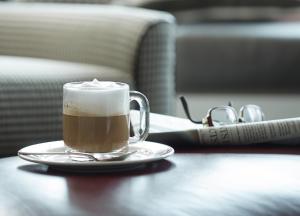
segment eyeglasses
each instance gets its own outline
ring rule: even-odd
[[[252,105],[252,104],[242,106],[238,112],[233,108],[231,103],[230,103],[226,106],[222,106],[214,107],[208,110],[207,115],[200,121],[193,120],[191,117],[186,99],[182,96],[181,95],[180,99],[182,103],[185,113],[189,120],[193,122],[193,123],[202,124],[209,127],[216,126],[214,127],[220,126],[240,123],[257,122],[262,121],[266,118],[260,107],[256,105]]]

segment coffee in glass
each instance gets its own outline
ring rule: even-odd
[[[95,80],[90,82],[79,82],[67,83],[64,85],[63,104],[63,137],[66,146],[74,150],[82,152],[101,153],[114,152],[122,149],[127,146],[130,141],[134,142],[146,139],[149,129],[149,105],[145,96],[138,92],[130,92],[127,84],[118,82],[102,81]],[[146,126],[143,133],[134,138],[129,138],[130,128],[129,122],[130,104],[130,100],[136,100],[140,106],[140,112],[146,113],[144,121]]]

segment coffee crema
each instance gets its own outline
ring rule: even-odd
[[[76,116],[64,114],[63,117],[63,138],[66,146],[79,151],[95,153],[110,152],[120,149],[124,147],[128,144],[129,136],[129,115],[109,116]]]

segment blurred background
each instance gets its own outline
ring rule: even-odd
[[[138,1],[146,7],[171,12],[176,18],[178,24],[176,34],[176,90],[177,96],[182,95],[186,96],[194,118],[201,118],[210,107],[227,104],[230,100],[237,109],[244,104],[254,103],[261,106],[268,119],[284,118],[300,116],[300,58],[300,2],[296,0],[204,0],[198,1],[176,0]],[[177,98],[177,116],[185,117],[179,100]]]
[[[135,89],[142,92],[149,98],[152,112],[185,117],[179,96],[185,96],[194,120],[203,118],[209,108],[227,104],[229,100],[237,109],[245,104],[255,104],[260,106],[268,119],[274,119],[300,116],[300,2],[296,0],[7,0],[0,3],[0,146],[3,153],[15,153],[20,147],[35,143],[62,139],[62,87],[64,83],[72,81],[97,79],[128,82]]]
[[[94,4],[119,5],[163,11],[170,13],[176,18],[177,27],[175,32],[176,44],[175,79],[176,97],[173,115],[185,117],[181,104],[178,98],[181,94],[187,98],[192,114],[195,118],[202,118],[210,107],[227,104],[230,100],[237,109],[244,104],[256,104],[262,107],[268,119],[282,118],[300,116],[300,60],[300,2],[296,0],[172,0],[46,0],[19,0],[19,2],[44,2],[67,3]]]
[[[175,76],[176,96],[175,115],[185,117],[180,101],[177,96],[183,95],[187,98],[192,115],[196,118],[202,118],[210,107],[227,104],[230,100],[237,109],[244,104],[256,104],[262,107],[268,119],[273,119],[300,116],[300,9],[300,2],[296,0],[173,0],[102,0],[96,0],[92,3],[98,3],[124,5],[168,12],[175,16],[177,24],[176,31],[176,67]],[[84,3],[91,3],[91,1],[80,1]]]

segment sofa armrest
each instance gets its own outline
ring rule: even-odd
[[[174,70],[174,37],[171,33],[174,26],[174,17],[167,13],[128,7],[108,5],[57,4],[53,3],[25,3],[13,2],[13,3],[0,3],[0,55],[25,56],[84,63],[111,67],[138,78],[135,88],[145,93],[150,99],[150,104],[153,104],[152,111],[162,113],[170,112],[169,98],[163,103],[158,92],[169,92],[168,96],[174,96],[174,86],[173,82]],[[165,81],[167,88],[152,89],[152,86],[163,86]],[[161,80],[153,77],[158,75],[165,78]],[[161,46],[152,48],[148,46]],[[158,28],[154,26],[165,26]]]
[[[167,114],[174,114],[175,100],[175,35],[175,26],[165,22],[161,22],[152,25],[146,32],[141,42],[138,53],[138,62],[136,71],[137,85],[142,92],[147,95],[150,102],[152,112]]]
[[[133,71],[134,61],[140,40],[150,26],[158,22],[170,22],[173,18],[165,13],[126,7],[106,5],[90,5],[29,3],[2,3],[0,7],[0,20],[1,24],[0,33],[1,38],[0,49],[0,55],[13,55],[44,58],[108,66],[130,73]]]
[[[0,80],[0,155],[15,154],[21,147],[40,142],[62,139],[62,86],[64,82],[83,80],[94,78],[105,78],[104,74],[115,75],[115,82],[128,77],[136,82],[134,87],[146,94],[149,99],[152,112],[164,113],[170,111],[170,102],[174,93],[174,37],[172,33],[174,28],[174,18],[168,14],[148,10],[118,6],[100,5],[91,5],[32,3],[1,3],[0,5],[0,63],[1,67]]]

